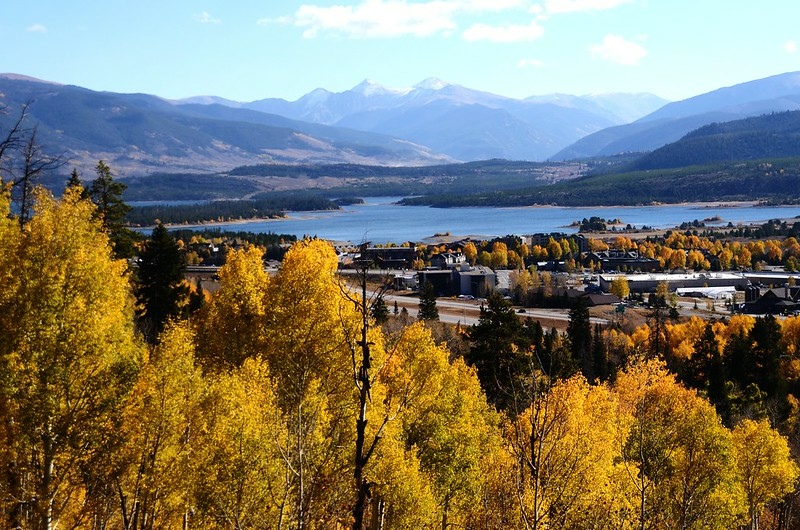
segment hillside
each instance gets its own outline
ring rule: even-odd
[[[773,112],[800,110],[800,72],[791,72],[720,89],[681,101],[670,103],[632,123],[603,130],[586,136],[554,155],[553,160],[563,160],[599,156],[610,156],[618,153],[651,151],[678,140],[691,131],[710,123],[731,121]]]
[[[119,175],[169,171],[222,171],[236,166],[258,162],[311,163],[366,162],[390,165],[428,164],[450,160],[414,143],[386,136],[315,124],[309,124],[259,112],[216,105],[175,105],[155,96],[140,94],[117,94],[52,83],[11,75],[1,75],[0,80],[1,101],[9,118],[18,115],[22,105],[30,101],[27,126],[36,126],[38,141],[48,153],[65,153],[73,165],[91,169],[98,159],[106,160]]]
[[[567,182],[541,187],[478,193],[463,196],[433,195],[405,199],[404,204],[430,205],[440,207],[484,206],[511,206],[548,205],[569,206],[634,205],[663,203],[764,200],[777,203],[797,201],[797,191],[800,187],[800,158],[745,161],[669,169],[645,170],[589,175]]]
[[[800,111],[789,111],[729,122],[709,124],[689,133],[678,141],[665,146],[645,155],[629,167],[633,170],[664,168],[673,168],[714,163],[774,158],[800,157]]]

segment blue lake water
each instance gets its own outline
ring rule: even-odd
[[[671,228],[686,222],[708,219],[718,216],[722,219],[706,225],[721,225],[757,222],[777,218],[792,218],[800,216],[800,206],[784,207],[705,205],[692,204],[633,207],[588,207],[584,208],[544,207],[504,208],[480,207],[439,209],[422,206],[402,206],[394,204],[401,197],[365,197],[365,204],[347,206],[339,211],[311,212],[289,212],[286,219],[233,223],[217,225],[223,230],[244,230],[254,232],[271,232],[298,236],[315,236],[329,240],[359,242],[365,240],[375,243],[420,241],[437,233],[449,232],[459,236],[495,236],[558,232],[573,233],[578,229],[568,226],[573,222],[594,216],[610,219],[616,219],[636,227]]]

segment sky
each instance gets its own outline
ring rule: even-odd
[[[303,2],[276,0],[37,0],[33,2],[6,0],[0,7],[0,39],[6,44],[0,58],[0,71],[103,91],[152,94],[171,99],[212,95],[243,102],[272,97],[294,100],[319,87],[341,93],[368,78],[387,87],[406,88],[432,76],[462,86],[515,98],[549,94],[652,93],[669,100],[679,100],[727,86],[800,69],[800,0],[307,0]]]

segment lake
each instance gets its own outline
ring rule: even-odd
[[[800,216],[800,206],[784,207],[705,205],[692,204],[628,207],[532,207],[510,208],[478,207],[441,209],[422,206],[402,206],[395,204],[402,197],[370,197],[362,204],[346,206],[340,211],[308,212],[289,212],[286,219],[217,224],[222,230],[242,230],[254,232],[271,232],[298,236],[315,236],[329,240],[357,242],[368,240],[375,244],[391,242],[420,241],[437,233],[449,232],[459,236],[495,236],[558,232],[573,233],[578,230],[569,224],[594,216],[610,219],[618,219],[635,227],[672,228],[682,223],[718,217],[722,220],[705,224],[716,226],[764,221],[775,218],[791,218]]]

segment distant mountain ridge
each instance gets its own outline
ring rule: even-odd
[[[79,87],[48,82],[13,74],[0,74],[0,101],[9,116],[16,116],[25,102],[29,102],[27,126],[37,126],[37,140],[46,151],[65,154],[72,164],[93,167],[98,159],[104,159],[120,174],[174,171],[223,171],[239,165],[274,162],[287,163],[375,163],[387,165],[421,165],[448,162],[449,158],[406,140],[378,134],[298,121],[247,109],[215,104],[176,105],[156,96],[144,94],[121,94],[94,91]]]
[[[626,152],[640,152],[651,151],[678,140],[691,131],[714,122],[727,122],[774,112],[800,110],[800,72],[790,72],[719,89],[684,100],[670,103],[631,123],[612,127],[586,136],[553,156],[554,161],[613,155]]]
[[[293,119],[338,126],[404,138],[463,161],[497,158],[516,160],[545,160],[561,149],[587,134],[641,117],[664,105],[667,101],[650,94],[618,94],[579,96],[558,95],[533,97],[521,100],[471,89],[435,78],[427,78],[413,87],[400,89],[388,88],[368,79],[349,90],[337,93],[319,88],[293,101],[276,98],[268,98],[248,103],[228,102],[205,98],[189,98],[175,103],[201,103],[207,101],[279,115]]]
[[[703,165],[715,163],[776,158],[800,157],[800,111],[789,111],[722,123],[713,123],[692,131],[679,140],[662,147],[645,155],[630,165],[630,170],[664,169]]]

